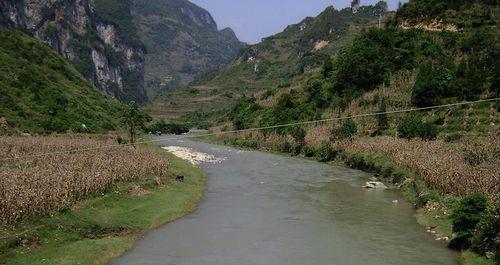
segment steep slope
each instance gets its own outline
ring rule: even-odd
[[[229,28],[219,31],[215,22],[208,12],[186,0],[133,0],[133,15],[138,28],[140,38],[147,48],[146,63],[146,87],[151,98],[159,93],[178,88],[192,81],[194,77],[220,66],[232,60],[243,45],[237,38],[233,31]]]
[[[147,98],[143,85],[144,49],[135,36],[136,32],[129,9],[130,1],[109,0],[78,0],[74,1],[54,0],[6,0],[0,2],[0,26],[11,28],[22,28],[40,40],[50,44],[64,57],[70,60],[83,75],[100,91],[124,102],[131,101],[144,102]]]
[[[120,104],[96,91],[68,61],[60,56],[53,48],[21,32],[4,29],[0,29],[0,120],[6,120],[8,127],[21,131],[44,133],[55,131],[62,132],[69,130],[86,132],[90,131],[115,130],[120,110]]]
[[[350,8],[339,10],[329,7],[317,17],[313,18],[309,17],[297,24],[287,27],[283,32],[267,38],[258,44],[249,46],[240,52],[238,58],[228,65],[213,71],[199,78],[195,82],[179,91],[168,94],[158,99],[150,107],[150,111],[159,116],[163,115],[176,117],[190,111],[202,110],[204,112],[217,110],[228,105],[242,94],[249,94],[272,87],[288,87],[292,79],[316,67],[360,33],[363,28],[378,25],[379,18],[386,12],[387,6],[385,2],[381,2],[374,6],[364,6],[354,10]]]

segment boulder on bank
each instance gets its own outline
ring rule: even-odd
[[[387,187],[384,183],[376,181],[370,181],[365,183],[367,184],[363,187],[365,188],[370,189],[387,189]]]

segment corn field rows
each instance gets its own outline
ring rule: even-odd
[[[16,160],[0,160],[0,223],[6,224],[21,220],[41,213],[57,211],[69,206],[80,198],[105,191],[118,181],[129,180],[158,176],[165,173],[167,169],[167,164],[163,158],[150,150],[127,147],[119,147],[67,154],[55,154],[41,157]],[[24,137],[6,136],[0,138],[0,158],[14,158],[34,154],[99,147],[105,145],[116,145],[115,141],[92,136],[71,136]]]
[[[408,140],[390,137],[376,137],[374,138],[360,138],[351,142],[346,141],[338,145],[349,152],[374,153],[380,153],[388,156],[394,160],[397,164],[406,168],[422,177],[429,186],[447,194],[463,195],[478,192],[484,193],[494,201],[500,201],[500,169],[498,157],[492,159],[472,166],[464,157],[464,150],[470,147],[470,143],[462,143],[455,145],[448,144],[440,140],[436,141]],[[495,136],[491,136],[483,147],[494,156],[498,154],[500,147],[499,139]]]

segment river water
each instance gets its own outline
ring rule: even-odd
[[[435,241],[415,220],[413,207],[403,199],[397,190],[368,190],[360,188],[372,175],[359,171],[297,158],[286,157],[260,152],[241,151],[228,147],[186,140],[166,140],[159,143],[163,146],[182,146],[227,159],[219,164],[201,164],[208,177],[207,190],[197,212],[150,232],[128,253],[112,263],[117,264],[214,265],[360,265],[364,264],[379,265],[406,265],[457,264],[457,254],[449,250],[441,243]],[[400,201],[396,205],[393,200]]]

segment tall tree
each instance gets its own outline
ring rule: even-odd
[[[123,117],[123,122],[128,131],[129,135],[130,141],[133,145],[135,143],[136,137],[141,131],[145,129],[146,123],[152,120],[150,116],[146,114],[141,111],[138,104],[133,101],[125,106]]]

